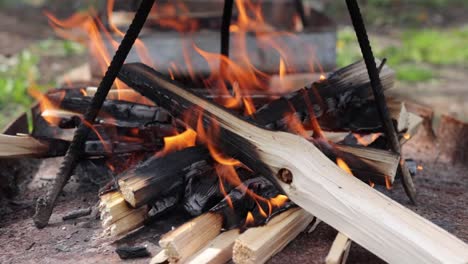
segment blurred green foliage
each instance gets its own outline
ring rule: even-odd
[[[374,52],[378,58],[388,58],[388,64],[396,70],[398,79],[404,81],[413,82],[426,81],[434,78],[436,74],[430,69],[430,66],[460,66],[464,67],[468,66],[468,27],[460,27],[462,28],[439,29],[406,30],[401,35],[401,43],[398,45],[389,45],[383,48],[377,48]],[[338,57],[337,62],[339,66],[344,66],[362,58],[358,44],[353,30],[350,27],[339,30],[337,47]],[[378,47],[382,45],[374,45],[374,47]]]
[[[0,57],[0,111],[3,116],[0,120],[0,128],[4,127],[8,121],[12,118],[15,113],[26,110],[33,102],[33,98],[28,94],[28,89],[32,88],[40,90],[44,90],[48,87],[52,87],[55,83],[51,83],[44,85],[39,85],[41,78],[39,68],[40,59],[45,56],[52,57],[67,57],[85,52],[85,47],[80,44],[70,41],[48,39],[37,43],[29,48],[10,58]]]

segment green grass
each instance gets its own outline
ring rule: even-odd
[[[39,70],[39,64],[41,57],[45,56],[52,57],[65,57],[77,54],[81,54],[85,52],[85,48],[79,44],[70,41],[54,40],[47,40],[41,41],[10,58],[6,58],[0,57],[0,130],[17,115],[21,112],[26,111],[30,106],[34,100],[28,93],[28,89],[33,88],[43,91],[48,87],[53,87],[56,83],[50,83],[46,85],[37,85],[42,82]]]
[[[401,34],[401,45],[391,45],[383,48],[379,48],[378,42],[372,40],[376,56],[380,58],[387,58],[389,65],[397,71],[397,78],[402,81],[413,82],[429,81],[437,76],[430,68],[430,66],[457,66],[464,67],[468,66],[468,27],[463,28],[447,29],[435,29],[409,30]],[[354,31],[350,28],[345,28],[339,31],[338,36],[337,51],[338,55],[337,64],[340,66],[344,66],[362,58],[357,42]]]

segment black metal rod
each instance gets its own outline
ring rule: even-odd
[[[230,28],[232,15],[233,7],[234,0],[224,0],[224,4],[221,29],[221,48],[220,53],[225,56],[229,57],[230,35]]]
[[[51,215],[57,198],[68,181],[77,164],[77,162],[82,154],[85,141],[90,132],[89,124],[93,124],[95,119],[101,108],[105,99],[129,53],[143,26],[150,12],[155,0],[143,0],[140,5],[131,24],[128,29],[106,72],[84,116],[84,120],[76,131],[72,142],[65,156],[53,185],[49,190],[45,196],[40,197],[37,201],[35,214],[33,218],[35,226],[41,229],[47,225]]]
[[[390,112],[389,112],[378,70],[369,40],[367,32],[357,0],[346,0],[347,5],[356,34],[365,62],[368,72],[375,101],[377,105],[378,112],[385,132],[386,136],[389,141],[389,146],[396,154],[401,154],[401,147],[396,130],[391,119]],[[403,185],[410,200],[415,204],[416,198],[416,194],[414,185],[410,174],[402,158],[400,162],[400,167],[402,174]]]
[[[295,0],[295,4],[297,12],[298,12],[302,22],[304,28],[308,26],[308,24],[307,17],[306,17],[304,5],[302,0]]]

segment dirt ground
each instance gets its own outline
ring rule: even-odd
[[[161,235],[184,221],[186,217],[179,214],[174,214],[161,218],[126,237],[115,239],[101,236],[102,230],[95,211],[89,216],[75,220],[63,221],[61,217],[73,210],[95,206],[97,201],[96,188],[88,183],[80,183],[75,180],[67,186],[64,194],[60,198],[49,226],[41,230],[36,229],[33,225],[31,217],[34,211],[34,201],[37,196],[43,193],[45,184],[49,183],[56,170],[61,159],[55,158],[44,162],[36,175],[23,186],[23,192],[13,200],[3,201],[3,208],[0,213],[0,263],[116,263],[121,261],[115,252],[116,247],[123,245],[146,245],[153,256],[159,251],[158,242]],[[424,166],[424,170],[416,174],[415,181],[418,191],[418,205],[414,206],[409,204],[401,185],[397,183],[391,191],[381,190],[397,201],[468,243],[468,180],[468,173],[465,166],[448,164],[437,161],[437,145],[427,148],[421,148],[417,137],[404,148],[405,156],[412,158]],[[303,233],[281,252],[271,259],[268,263],[323,263],[323,262],[337,232],[322,222],[312,234]],[[382,261],[356,244],[352,245],[348,263],[378,263]],[[148,259],[125,261],[131,263],[147,263]]]
[[[14,198],[1,200],[0,225],[0,263],[117,263],[121,261],[115,252],[115,248],[120,245],[146,245],[153,256],[159,251],[158,242],[160,235],[183,222],[184,216],[174,215],[158,220],[126,237],[114,240],[101,236],[102,230],[95,211],[90,216],[74,220],[62,221],[61,217],[73,210],[95,206],[97,202],[97,186],[77,182],[67,185],[65,192],[60,198],[49,226],[41,230],[36,229],[33,225],[31,217],[34,212],[35,199],[44,192],[43,185],[48,184],[61,159],[51,159],[43,166],[53,171],[44,171],[24,181],[20,194]],[[417,206],[410,205],[400,184],[396,184],[391,191],[381,190],[397,201],[467,242],[468,238],[468,173],[466,166],[447,164],[437,161],[437,145],[422,149],[414,141],[404,148],[405,155],[414,159],[425,167],[415,178],[419,202]],[[468,76],[463,68],[444,67],[439,69],[442,77],[429,83],[413,84],[400,83],[390,92],[395,96],[412,99],[430,105],[439,113],[451,113],[468,122],[468,107],[465,102],[468,98]],[[39,40],[54,36],[41,13],[24,10],[21,16],[29,19],[19,19],[19,14],[1,10],[0,15],[0,55],[11,56]],[[312,234],[302,234],[281,252],[271,259],[269,263],[323,263],[326,255],[336,234],[334,229],[322,223]],[[62,72],[86,61],[85,57],[69,60],[45,60],[40,63],[44,69],[57,69],[49,72],[45,79],[50,79]],[[348,263],[378,263],[383,262],[358,245],[353,244]],[[148,263],[148,259],[125,261],[129,263]]]

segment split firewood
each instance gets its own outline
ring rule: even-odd
[[[161,197],[179,195],[183,192],[184,187],[185,175],[191,171],[192,167],[198,163],[209,161],[211,159],[208,150],[202,147],[191,147],[167,155],[163,157],[154,156],[150,158],[136,167],[125,172],[120,176],[118,181],[122,194],[125,199],[132,207],[136,208],[150,201]]]
[[[438,142],[439,156],[440,160],[448,162],[453,163],[467,164],[468,160],[468,123],[462,121],[450,116],[446,115],[442,115],[438,131],[437,136],[439,140]]]
[[[339,232],[338,233],[335,239],[325,260],[325,264],[344,264],[346,263],[349,252],[352,242],[348,237],[343,234]]]
[[[289,133],[269,131],[256,126],[185,90],[172,81],[148,67],[141,64],[124,65],[120,73],[120,80],[129,81],[131,75],[138,73],[141,81],[131,83],[131,87],[140,92],[175,116],[180,117],[188,110],[201,119],[204,130],[215,122],[219,127],[219,136],[217,145],[227,156],[234,152],[240,161],[250,168],[268,177],[278,185],[292,201],[339,231],[345,233],[354,241],[386,261],[398,263],[411,259],[415,263],[433,263],[448,262],[461,263],[468,262],[468,246],[459,239],[355,178],[351,177],[327,158],[312,144],[305,139]],[[196,128],[196,118],[188,123]],[[277,174],[278,178],[270,177]]]
[[[194,255],[187,260],[186,263],[195,264],[217,264],[226,263],[232,258],[234,242],[240,235],[239,229],[234,229],[222,233],[212,240],[209,244],[199,251]]]
[[[51,157],[64,156],[69,146],[69,141],[58,139],[52,139],[48,138],[38,139],[28,135],[9,136],[5,135],[0,135],[0,157],[5,158],[15,158],[28,157],[47,158]],[[163,145],[162,140],[151,142],[140,142],[140,139],[135,138],[135,140],[128,142],[123,141],[123,142],[108,140],[89,140],[85,142],[84,151],[84,157],[93,157],[112,156],[136,152],[155,152],[162,149]]]
[[[212,213],[206,213],[189,221],[164,235],[159,241],[159,245],[164,249],[169,261],[172,263],[178,262],[183,263],[190,257],[205,246],[220,234],[222,226],[223,218],[220,214]]]
[[[0,134],[0,158],[11,158],[34,157],[53,157],[62,155],[64,154],[68,146],[67,142],[65,142],[58,140],[39,140],[32,137],[28,135],[22,135],[12,136],[8,135]],[[50,148],[48,144],[53,144],[55,148]]]
[[[104,194],[99,198],[101,199],[99,207],[101,212],[101,222],[104,229],[104,234],[115,236],[123,235],[136,229],[142,226],[147,217],[148,212],[148,208],[145,206],[135,209],[128,205],[120,192],[116,191]]]
[[[264,263],[273,256],[285,247],[301,232],[307,227],[314,217],[303,209],[299,208],[294,208],[282,213],[274,218],[264,226],[251,228],[237,238],[233,248],[233,259],[234,263],[243,264]]]

